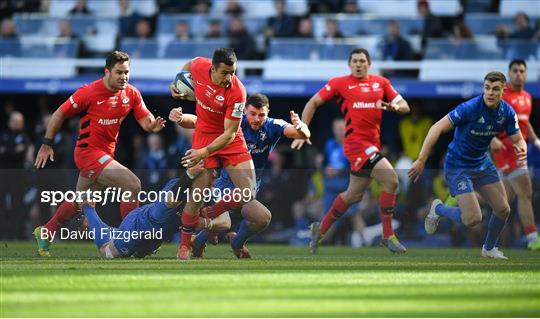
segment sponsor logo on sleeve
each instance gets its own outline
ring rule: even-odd
[[[239,103],[235,103],[233,108],[232,115],[233,117],[240,118],[242,117],[245,104],[246,103],[241,102]]]

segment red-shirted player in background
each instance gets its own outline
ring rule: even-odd
[[[212,60],[200,57],[195,58],[183,66],[183,70],[190,71],[192,75],[196,104],[197,125],[194,131],[192,149],[187,151],[182,160],[183,165],[191,167],[203,159],[206,170],[194,179],[191,189],[193,193],[201,194],[203,189],[211,187],[216,175],[216,169],[224,166],[238,191],[241,196],[233,196],[229,199],[223,199],[214,205],[220,206],[222,211],[239,208],[246,204],[258,206],[258,201],[252,201],[255,193],[255,176],[254,165],[250,155],[240,127],[244,107],[246,100],[246,92],[244,86],[235,75],[237,59],[233,49],[223,48],[215,50]],[[199,212],[202,202],[196,200],[198,196],[192,196],[187,202],[181,216],[181,240],[176,258],[183,260],[190,259],[191,249],[191,237],[199,217]],[[173,98],[183,99],[172,84],[170,88]],[[245,249],[242,247],[237,250]]]
[[[518,211],[528,243],[528,248],[532,250],[540,250],[540,243],[534,218],[534,213],[532,205],[532,186],[527,167],[527,163],[518,161],[511,142],[505,134],[493,139],[490,145],[493,157],[497,167],[502,173],[505,187],[509,202],[511,202],[517,195],[518,203]],[[524,90],[524,86],[526,79],[526,64],[524,60],[517,59],[510,62],[509,67],[509,74],[510,82],[507,86],[503,95],[503,99],[511,105],[516,112],[521,133],[526,140],[532,141],[537,148],[540,149],[540,140],[535,133],[529,119],[532,109],[532,99],[530,94]]]
[[[148,132],[158,132],[165,126],[165,121],[160,117],[155,118],[146,107],[139,91],[128,83],[129,78],[130,64],[129,56],[125,53],[120,51],[114,51],[107,57],[103,78],[81,87],[55,111],[48,125],[45,136],[36,158],[35,165],[38,169],[44,167],[49,159],[54,162],[54,151],[52,147],[54,138],[66,118],[80,114],[80,129],[74,153],[75,164],[80,171],[76,187],[76,191],[99,190],[107,186],[119,188],[123,191],[131,191],[131,197],[129,201],[120,203],[120,211],[123,219],[133,209],[138,207],[137,194],[141,189],[141,184],[139,178],[127,168],[114,159],[114,153],[121,124],[127,115],[133,110],[135,118],[144,130]],[[63,201],[48,223],[35,229],[34,234],[38,244],[38,253],[42,256],[49,256],[50,241],[42,235],[42,228],[46,228],[48,234],[59,230],[62,224],[77,215],[79,211],[74,202]]]
[[[344,76],[333,78],[317,93],[307,102],[302,114],[302,121],[309,125],[317,108],[329,100],[336,98],[341,111],[344,115],[346,123],[346,131],[343,143],[344,152],[350,164],[350,178],[347,190],[337,196],[328,212],[324,216],[321,222],[311,224],[311,238],[310,247],[313,253],[317,253],[319,244],[333,223],[345,213],[351,205],[360,201],[373,178],[381,184],[383,189],[380,196],[380,215],[383,227],[383,244],[391,251],[397,253],[403,253],[407,250],[398,240],[393,231],[391,223],[396,201],[398,184],[398,177],[391,164],[380,152],[380,125],[383,109],[400,113],[409,113],[408,103],[394,89],[386,78],[368,73],[371,62],[368,51],[362,48],[352,50],[348,61],[351,74]],[[303,140],[295,140],[292,146],[297,149],[303,145]]]

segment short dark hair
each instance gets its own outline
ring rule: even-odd
[[[212,59],[212,65],[217,68],[219,67],[220,63],[223,63],[229,66],[231,66],[235,63],[237,62],[237,58],[233,48],[220,48],[215,50]]]
[[[246,105],[251,105],[258,109],[260,109],[266,106],[269,110],[269,100],[267,96],[263,94],[259,93],[255,93],[250,96],[247,100]]]
[[[122,51],[115,50],[108,55],[106,59],[106,63],[105,68],[109,69],[107,70],[112,70],[112,69],[116,64],[117,63],[122,63],[130,60],[129,55],[126,53]]]
[[[367,49],[363,48],[354,48],[356,49],[352,50],[350,54],[348,59],[348,63],[350,63],[352,59],[352,55],[355,54],[361,54],[361,53],[365,54],[366,57],[368,61],[368,63],[371,63],[371,60],[370,55]]]
[[[526,69],[527,67],[525,60],[521,59],[513,59],[509,64],[509,65],[508,69],[510,70],[511,69],[513,65],[517,64],[519,65],[523,65]]]
[[[506,79],[505,75],[501,72],[497,71],[493,71],[491,72],[490,72],[485,76],[484,81],[494,82],[499,81],[500,81],[504,84],[506,83]]]

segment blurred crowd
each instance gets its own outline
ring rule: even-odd
[[[9,99],[3,104],[0,128],[0,215],[0,233],[3,239],[28,239],[32,229],[49,219],[56,208],[40,201],[41,190],[65,191],[74,189],[78,172],[73,163],[73,152],[78,130],[78,118],[70,118],[54,139],[55,161],[48,163],[45,170],[32,169],[36,151],[39,147],[52,110],[66,97],[55,97],[35,96],[21,103],[15,99]],[[312,122],[313,145],[298,151],[291,150],[288,141],[282,141],[270,157],[258,198],[274,214],[271,226],[255,241],[289,243],[293,245],[307,245],[309,241],[308,225],[313,221],[320,220],[335,196],[347,187],[349,167],[341,146],[345,128],[344,120],[329,106]],[[448,190],[442,176],[442,160],[450,134],[440,142],[424,176],[418,183],[412,185],[407,176],[408,169],[418,154],[424,139],[431,125],[450,109],[442,107],[430,108],[424,107],[431,103],[412,100],[412,112],[405,116],[390,114],[384,116],[382,127],[383,154],[394,164],[400,180],[399,199],[394,224],[401,239],[409,246],[477,246],[482,243],[484,226],[478,226],[474,232],[466,232],[462,226],[448,222],[441,225],[443,231],[435,236],[426,236],[423,225],[423,219],[433,198],[448,198]],[[125,121],[120,132],[116,156],[119,162],[133,170],[141,180],[143,190],[159,190],[168,179],[178,175],[180,158],[191,146],[192,132],[171,123],[159,134],[145,134],[130,116]],[[336,224],[330,238],[330,243],[358,247],[378,244],[382,230],[377,212],[380,187],[374,182],[364,199],[347,212],[347,217]],[[534,187],[533,196],[533,207],[540,207],[540,152],[530,147],[529,162]],[[503,245],[518,246],[523,245],[519,219],[514,212],[510,225],[506,230]],[[272,116],[286,118],[291,101],[287,99],[272,99]],[[114,225],[120,222],[118,208],[109,203],[103,211],[105,220]],[[170,106],[156,97],[145,97],[147,105],[160,106],[158,114],[166,114]],[[439,102],[438,105],[456,105],[456,101]],[[32,110],[22,107],[27,104],[34,104]],[[306,101],[298,101],[299,108]]]
[[[247,26],[246,9],[237,0],[227,0],[223,10],[219,15],[211,11],[214,1],[206,0],[155,0],[151,2],[155,10],[142,12],[134,5],[136,1],[118,0],[118,30],[116,42],[116,48],[122,39],[147,40],[156,39],[157,22],[160,15],[179,14],[189,14],[211,18],[200,20],[205,25],[191,25],[186,21],[178,21],[171,32],[175,41],[180,42],[193,40],[218,39],[226,39],[241,60],[258,60],[267,58],[269,40],[276,38],[316,39],[313,15],[341,13],[343,17],[365,13],[357,0],[307,0],[307,12],[299,16],[288,12],[285,0],[274,0],[274,15],[266,18],[266,24],[260,34],[253,34]],[[461,11],[452,16],[441,16],[433,14],[428,0],[417,0],[418,19],[422,21],[418,29],[407,30],[407,34],[403,34],[398,20],[388,19],[386,27],[386,35],[381,35],[376,47],[379,52],[371,54],[385,60],[398,61],[423,59],[426,55],[426,46],[428,39],[443,39],[450,40],[452,44],[452,58],[462,58],[471,56],[477,49],[478,44],[471,43],[475,36],[465,20],[468,10],[478,10],[479,4],[486,13],[499,11],[499,0],[460,0]],[[502,23],[491,29],[490,34],[496,37],[502,50],[511,50],[505,47],[505,40],[522,40],[536,44],[540,36],[540,24],[538,20],[531,20],[526,12],[519,12],[514,16],[512,26]],[[50,0],[35,0],[31,1],[13,0],[0,0],[1,24],[0,39],[16,39],[19,35],[12,16],[18,13],[39,13],[50,14]],[[80,42],[78,57],[102,56],[106,53],[98,47],[85,46],[81,38],[87,35],[73,32],[69,17],[96,15],[88,6],[87,0],[77,0],[64,18],[59,20],[57,36],[58,40],[71,40]],[[345,39],[344,30],[340,30],[340,24],[334,16],[329,16],[324,22],[324,32],[319,40],[325,42]],[[537,55],[533,51],[512,53],[513,57],[527,58],[528,54]],[[419,36],[421,45],[411,45],[410,35]],[[205,34],[193,34],[198,29],[208,30]],[[85,32],[94,35],[98,31],[91,28]]]

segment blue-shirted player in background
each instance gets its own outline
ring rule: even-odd
[[[110,227],[100,219],[92,202],[86,200],[81,206],[88,223],[88,230],[94,233],[94,242],[103,258],[134,257],[142,258],[152,253],[160,247],[163,242],[179,230],[179,220],[178,215],[182,210],[186,200],[186,194],[184,190],[189,189],[195,176],[202,171],[202,164],[190,169],[179,178],[171,179],[161,191],[170,193],[166,196],[160,196],[158,201],[137,208],[131,211],[117,228]],[[223,231],[230,228],[230,217],[225,214],[211,221],[207,218],[199,218],[197,229],[209,229],[213,231]],[[134,238],[140,235],[151,234],[150,238]]]
[[[481,195],[493,210],[488,226],[487,234],[482,250],[481,256],[499,259],[508,259],[495,246],[507,219],[510,213],[510,209],[504,187],[488,154],[488,148],[493,137],[497,136],[500,132],[505,131],[514,147],[518,160],[525,161],[527,147],[520,133],[516,115],[512,107],[502,100],[506,79],[502,72],[490,72],[484,77],[483,94],[461,104],[447,115],[432,126],[424,142],[418,158],[413,164],[409,172],[409,177],[416,181],[423,172],[427,158],[441,134],[449,131],[455,128],[454,138],[449,146],[444,165],[445,178],[451,194],[456,197],[459,207],[450,207],[443,204],[440,200],[436,199],[432,203],[430,211],[425,220],[425,226],[427,234],[433,234],[436,230],[440,217],[445,216],[466,226],[471,227],[480,223],[482,219],[482,215],[475,191]]]
[[[256,193],[260,189],[261,175],[266,167],[269,155],[283,136],[293,139],[309,139],[311,134],[307,126],[303,123],[295,112],[291,111],[291,124],[283,120],[267,117],[270,109],[268,98],[263,94],[257,93],[252,95],[247,99],[245,113],[241,123],[241,128],[254,163],[256,174]],[[239,258],[250,258],[250,254],[245,245],[247,240],[267,227],[271,219],[271,212],[256,199],[241,208],[243,218],[238,229],[238,233],[228,233],[234,254]],[[186,128],[194,128],[197,119],[195,115],[189,114],[183,114],[181,108],[171,110],[169,119]],[[216,218],[228,210],[227,203],[222,200],[211,206],[201,209],[201,217]],[[192,245],[194,257],[202,257],[209,234],[214,231],[203,230],[196,237]],[[235,187],[226,171],[222,170],[221,175],[215,182],[214,187],[221,190],[222,195],[226,190],[233,191]]]

